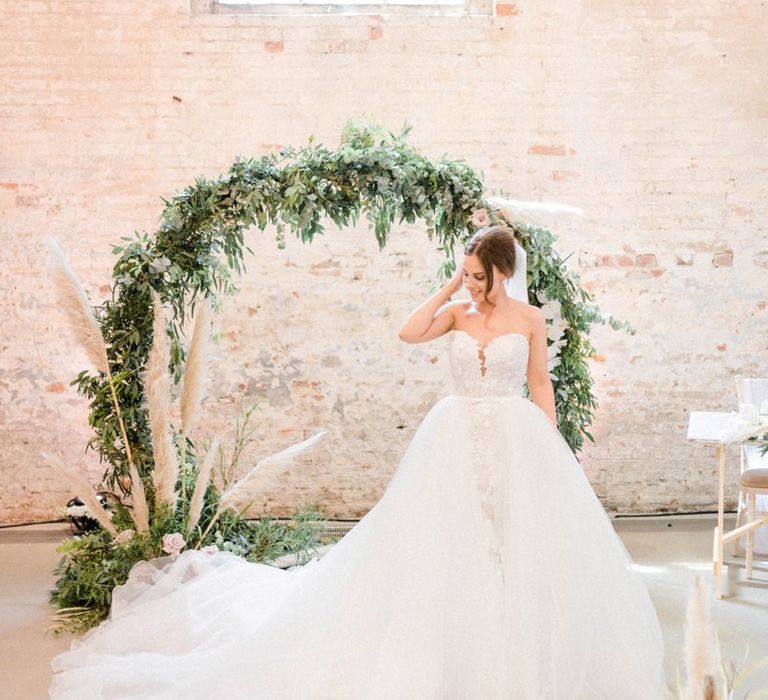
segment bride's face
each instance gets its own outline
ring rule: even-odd
[[[504,277],[498,268],[493,264],[493,284],[486,294],[486,290],[488,287],[488,280],[482,263],[476,255],[473,254],[465,256],[463,263],[463,273],[464,285],[471,295],[472,300],[479,303],[484,301],[485,297],[492,301],[500,294],[503,288]]]

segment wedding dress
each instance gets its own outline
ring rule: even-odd
[[[183,552],[174,562],[167,557],[136,565],[127,583],[115,590],[110,618],[53,660],[52,698],[112,698],[320,700],[649,700],[665,698],[662,634],[649,593],[568,445],[540,408],[522,396],[528,353],[528,338],[515,332],[496,337],[484,347],[465,331],[452,331],[447,340],[453,391],[434,405],[422,421],[380,501],[324,557],[289,571],[247,562],[229,553]]]

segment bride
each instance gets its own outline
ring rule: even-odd
[[[413,344],[446,335],[453,389],[425,415],[380,501],[325,556],[289,571],[247,562],[227,552],[192,551],[135,565],[126,584],[115,589],[110,618],[53,660],[52,698],[340,700],[649,700],[665,698],[662,635],[651,599],[573,453],[557,430],[553,392],[547,369],[546,325],[539,310],[509,292],[525,284],[524,261],[509,229],[495,225],[478,230],[465,249],[465,259],[453,279],[411,313],[400,330],[400,339]],[[448,300],[465,285],[472,302]],[[526,381],[532,401],[522,397]]]

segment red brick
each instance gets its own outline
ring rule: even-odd
[[[713,253],[712,264],[715,267],[731,267],[733,263],[733,252],[730,250],[723,250]]]
[[[538,155],[557,155],[561,156],[566,155],[566,148],[563,146],[559,146],[539,144],[533,144],[528,149],[528,153]]]
[[[639,267],[655,267],[657,264],[657,262],[655,254],[645,253],[647,254],[640,254],[636,256],[636,265]]]
[[[513,16],[519,14],[519,9],[516,4],[512,3],[497,3],[495,7],[495,11],[496,15],[503,16]]]

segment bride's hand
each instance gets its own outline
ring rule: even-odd
[[[446,286],[451,294],[452,295],[460,291],[463,285],[463,265],[457,265],[457,269],[450,281]]]

